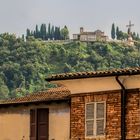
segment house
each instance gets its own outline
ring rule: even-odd
[[[88,42],[101,41],[107,41],[108,40],[108,36],[105,35],[104,32],[100,31],[102,30],[97,30],[93,32],[85,32],[83,27],[80,28],[80,33],[78,34],[73,34],[73,39],[75,40],[79,40],[84,42]]]
[[[69,99],[70,91],[68,90],[64,87],[59,87],[57,88],[51,89],[47,91],[40,92],[23,97],[0,102],[0,140],[54,140],[58,139],[61,140],[66,139],[64,140],[69,139],[70,129],[69,125],[70,121],[69,108]]]
[[[71,140],[130,140],[140,140],[140,67],[135,68],[121,69],[114,70],[91,72],[83,72],[71,73],[57,74],[47,78],[47,81],[55,83],[59,85],[59,87],[50,90],[46,92],[42,92],[30,95],[20,98],[4,101],[0,103],[0,133],[1,131],[0,139],[3,140]]]

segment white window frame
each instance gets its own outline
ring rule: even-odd
[[[105,137],[105,133],[106,123],[106,102],[104,101],[96,102],[98,101],[94,102],[89,102],[85,104],[85,138],[93,138],[97,137],[95,138],[100,137]],[[96,121],[102,119],[100,118],[101,119],[98,119],[96,118],[97,114],[96,115],[97,109],[97,104],[100,103],[104,103],[104,118],[101,118],[105,120],[104,121],[104,134],[102,135],[97,135],[96,131],[97,129]],[[86,122],[88,119],[86,119],[86,106],[89,104],[94,104],[94,117],[95,118],[91,119],[88,120],[93,120],[94,121],[93,128],[93,135],[91,136],[87,136],[87,133]]]

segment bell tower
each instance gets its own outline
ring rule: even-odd
[[[80,27],[80,34],[84,32],[84,28],[82,27]]]

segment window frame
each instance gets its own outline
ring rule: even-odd
[[[85,138],[92,138],[105,137],[106,122],[106,101],[98,101],[100,102],[96,101],[94,102],[87,102],[85,105]],[[86,109],[88,104],[94,104],[94,118],[93,119],[86,119],[87,114],[86,113]],[[96,125],[97,120],[100,120],[101,120],[104,119],[104,134],[102,135],[97,135],[97,131],[96,133],[97,129],[97,123]],[[97,117],[97,104],[100,103],[104,103],[104,118],[99,118],[99,119]],[[93,135],[91,136],[87,136],[87,125],[86,124],[87,120],[90,120],[88,121],[93,120],[94,121],[93,124]]]

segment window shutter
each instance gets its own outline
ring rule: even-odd
[[[96,129],[96,135],[104,135],[104,119],[102,120],[97,120],[96,123],[97,128]]]
[[[94,103],[90,103],[92,104],[87,104],[86,107],[86,119],[93,119],[94,117]]]
[[[99,118],[104,118],[104,103],[97,103],[97,111],[96,109],[97,113],[96,116],[97,120]]]
[[[105,127],[104,126],[105,122],[104,124],[105,118],[105,103],[97,103],[96,106],[96,135],[104,135],[104,129]]]
[[[87,132],[86,130],[86,136],[93,136],[93,127],[94,121],[92,120],[88,121],[86,121],[86,128]]]
[[[30,109],[30,140],[36,140],[36,112],[33,108],[31,111]]]
[[[86,136],[93,136],[94,134],[94,130],[93,132],[94,126],[94,103],[89,103],[91,104],[86,104]]]

